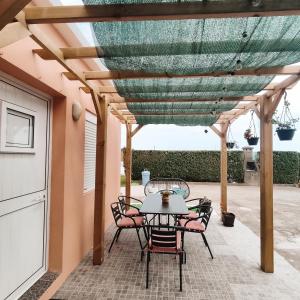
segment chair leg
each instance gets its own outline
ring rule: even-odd
[[[201,233],[202,239],[203,237],[204,242],[208,249],[212,259],[214,258],[211,250],[208,243],[206,238],[204,234],[205,233]]]
[[[151,252],[147,251],[147,259],[146,274],[146,289],[148,288],[149,278],[149,267],[150,257],[150,253]]]
[[[146,241],[148,241],[148,235],[145,227],[143,227],[143,231],[145,236]]]
[[[119,227],[115,234],[111,244],[108,252],[110,252],[113,245],[115,241],[117,236],[118,236],[120,230],[121,230]]]
[[[116,242],[118,242],[119,237],[122,230],[123,229],[120,229],[116,238]]]
[[[136,228],[136,230],[139,242],[141,249],[142,251],[143,249],[143,247],[139,233],[139,228]]]
[[[180,275],[179,273],[180,277],[180,292],[182,292],[182,268],[183,256],[183,252],[179,254],[179,259],[180,257],[179,262],[179,271]]]

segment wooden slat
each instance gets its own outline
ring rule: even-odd
[[[68,48],[59,48],[62,53],[64,57],[64,59],[72,59],[77,58],[75,59],[90,58],[96,58],[98,57],[97,53],[97,49],[94,47],[80,47],[74,48],[76,47],[72,47]],[[56,60],[55,56],[50,52],[44,49],[33,49],[32,51],[36,54],[38,55],[45,60]]]
[[[203,99],[197,98],[199,99],[163,99],[165,98],[159,99],[131,99],[125,98],[127,99],[123,101],[129,103],[139,103],[139,102],[143,103],[143,102],[147,103],[166,102],[211,102],[215,102],[218,100],[216,99],[206,99],[208,98]],[[224,101],[226,102],[229,101],[256,101],[258,98],[258,96],[246,96],[242,97],[226,97],[221,100]],[[114,100],[110,101],[113,102],[113,101]]]
[[[228,48],[228,41],[193,41],[193,47],[191,47],[191,43],[186,43],[182,42],[178,43],[174,42],[170,43],[161,43],[154,45],[157,47],[150,47],[146,44],[132,44],[114,45],[114,55],[105,55],[104,51],[99,47],[80,47],[60,48],[66,59],[95,58],[129,57],[150,56],[190,55],[209,54],[220,54],[233,52],[235,50]],[[297,40],[283,46],[276,40],[268,40],[268,47],[264,47],[264,42],[260,40],[251,40],[251,53],[286,52],[288,56],[290,52],[295,52]],[[46,60],[51,60],[55,59],[50,53],[43,49],[33,49],[33,52],[37,54],[42,58]],[[248,47],[240,49],[241,53],[249,53]],[[201,54],[196,50],[201,48]],[[134,47],[135,51],[128,51]]]
[[[121,79],[138,79],[161,78],[184,78],[207,77],[234,76],[251,76],[274,75],[298,75],[300,72],[300,66],[285,66],[283,67],[274,67],[250,69],[243,69],[239,71],[227,72],[229,71],[222,71],[203,73],[199,73],[191,75],[182,74],[182,75],[175,74],[169,73],[149,73],[142,71],[93,71],[85,72],[81,75],[87,80],[98,80]],[[74,75],[66,73],[65,75],[71,80],[78,80]]]
[[[240,0],[230,1],[209,1],[162,3],[132,4],[81,6],[36,7],[25,8],[27,22],[31,24],[53,23],[89,22],[147,20],[193,19],[222,18],[252,17],[263,16],[273,16],[296,15],[300,15],[300,2],[292,0],[279,1],[264,0],[263,5],[255,6],[251,4],[251,1]]]
[[[261,240],[261,267],[264,272],[273,273],[274,271],[274,249],[273,226],[273,141],[272,122],[268,116],[272,108],[272,103],[271,99],[265,98],[260,105],[260,116],[261,114],[260,123],[260,228],[261,232],[260,236]]]
[[[108,106],[106,100],[100,102],[102,121],[98,116],[97,121],[97,132],[96,155],[96,169],[95,190],[94,213],[94,227],[93,250],[93,264],[98,265],[102,264],[104,259],[105,237],[105,224],[106,198],[106,182],[107,142],[107,130],[108,110]]]
[[[104,93],[102,94],[109,93],[113,93],[117,94],[118,93],[115,87],[111,86],[99,86],[97,90],[99,94],[100,93]],[[90,93],[90,90],[89,89],[85,87],[81,87],[86,93]]]
[[[2,0],[0,6],[0,30],[5,27],[8,23],[12,22],[15,16],[32,0]]]
[[[203,113],[195,113],[183,112],[185,113],[179,112],[167,112],[169,111],[161,112],[144,112],[141,111],[137,112],[130,113],[128,114],[132,114],[135,116],[209,116],[213,114],[209,112]],[[228,113],[228,115],[234,115],[234,112],[230,112],[232,113]],[[214,115],[218,115],[222,113],[217,113]]]

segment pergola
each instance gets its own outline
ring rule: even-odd
[[[97,145],[93,264],[101,264],[104,256],[104,221],[106,150],[107,130],[107,116],[109,109],[127,128],[127,141],[125,162],[126,168],[126,194],[130,196],[131,176],[131,147],[132,137],[146,124],[206,125],[210,127],[221,139],[221,212],[227,211],[227,158],[226,137],[228,126],[240,116],[254,109],[260,120],[261,178],[260,188],[261,218],[261,269],[266,272],[274,272],[273,221],[273,170],[272,147],[272,116],[285,90],[292,87],[299,79],[300,67],[289,65],[300,61],[300,53],[299,26],[300,2],[292,0],[278,1],[267,0],[209,1],[164,2],[156,1],[83,1],[87,5],[42,7],[26,6],[30,1],[7,0],[1,2],[0,13],[0,48],[29,35],[41,47],[32,51],[45,60],[55,60],[65,68],[64,75],[70,80],[79,80],[84,91],[91,94],[97,115]],[[94,22],[95,39],[99,44],[94,47],[60,48],[47,39],[37,24],[54,23],[73,23],[75,22]],[[110,70],[84,72],[75,69],[70,60],[83,58],[102,58]],[[182,30],[181,35],[173,37],[168,30],[160,34],[165,25],[176,30]],[[275,75],[290,75],[278,84],[270,83]],[[212,33],[217,33],[213,39],[208,38]],[[202,25],[202,33],[195,32]],[[139,124],[133,131],[132,124]],[[238,24],[247,24],[242,29]],[[115,80],[114,85],[108,80]],[[269,32],[260,33],[263,29]]]

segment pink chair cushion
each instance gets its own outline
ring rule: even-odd
[[[188,230],[200,232],[204,232],[205,230],[205,226],[199,221],[189,221],[185,219],[181,219],[179,220],[180,226],[184,227]]]
[[[132,209],[127,210],[125,214],[128,216],[135,216],[139,215],[139,210],[135,208],[130,208]]]
[[[190,211],[189,214],[183,217],[183,218],[187,219],[186,218],[190,219],[194,219],[199,218],[199,214],[198,213],[194,211]]]
[[[135,227],[134,221],[130,218],[125,217],[121,219],[118,222],[118,226],[121,227]],[[143,225],[144,219],[143,217],[134,217],[133,219],[135,220],[136,226],[140,226]]]

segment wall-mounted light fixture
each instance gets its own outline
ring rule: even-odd
[[[78,121],[80,118],[82,111],[82,107],[80,103],[81,102],[75,101],[77,102],[73,102],[72,107],[72,117],[74,121]]]

